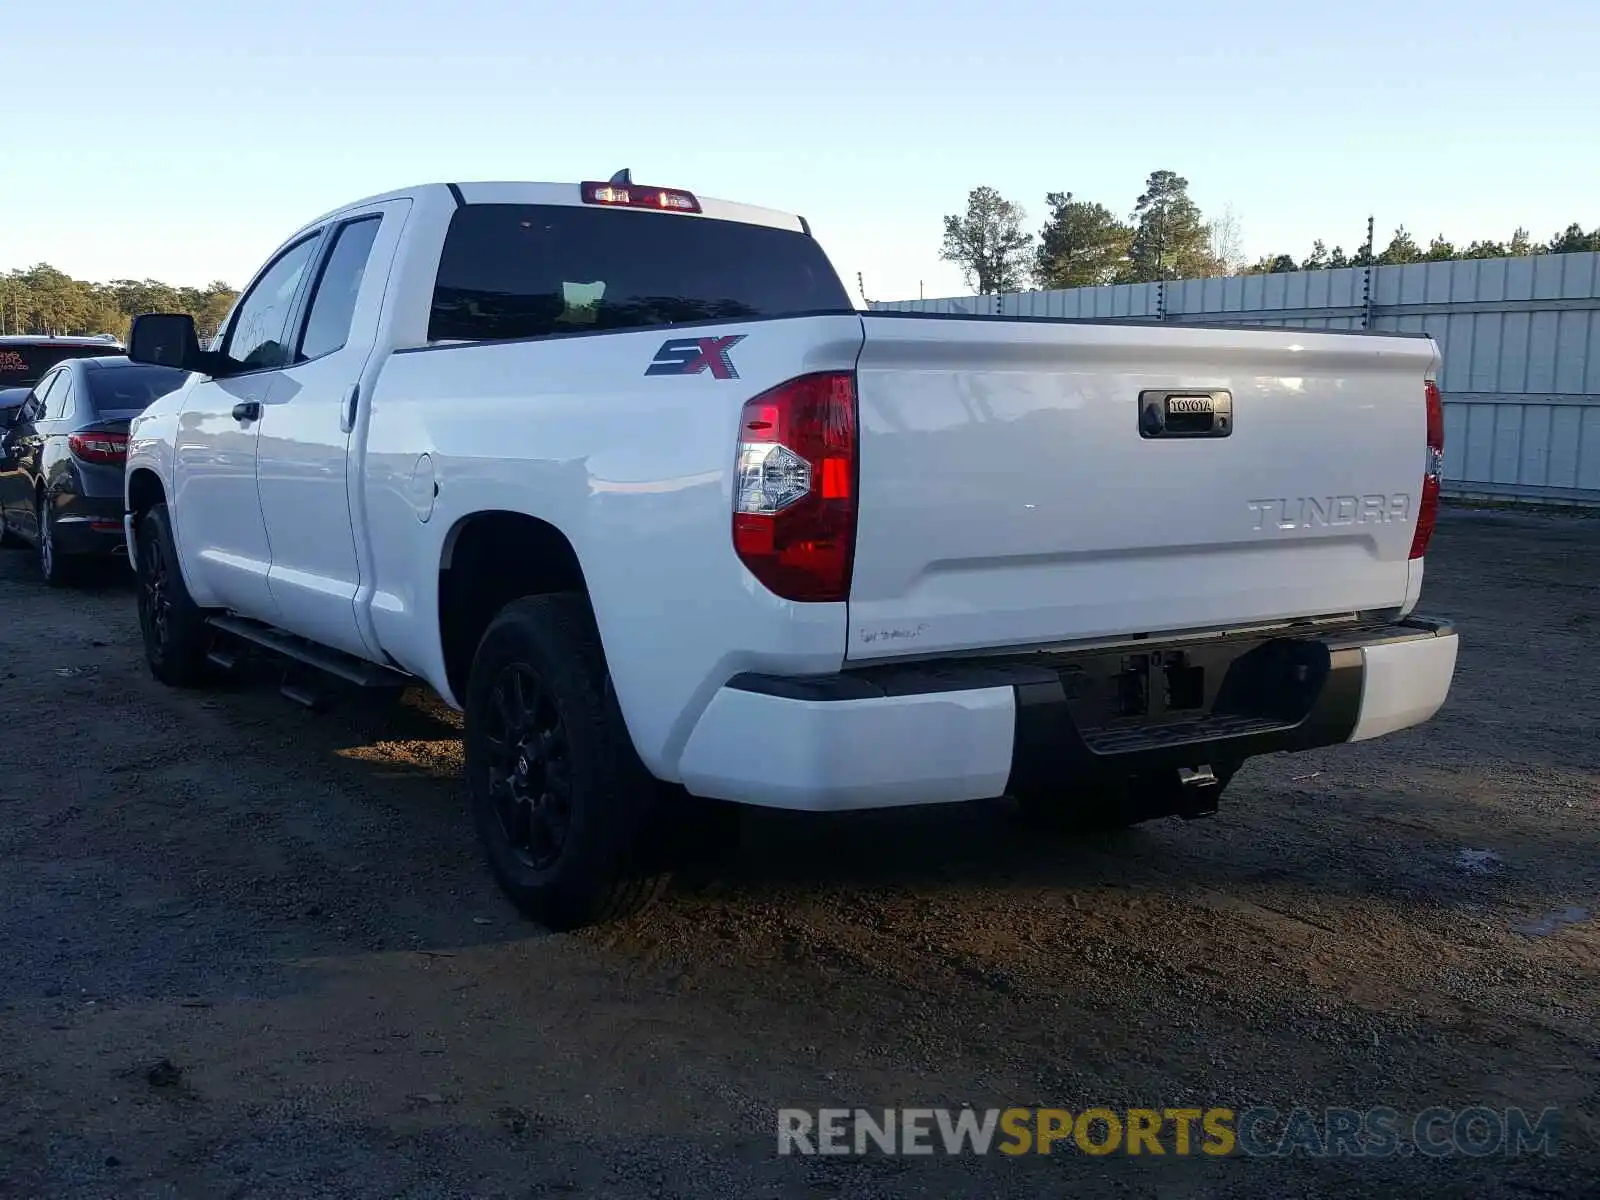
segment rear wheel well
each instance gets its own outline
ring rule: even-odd
[[[141,469],[133,472],[128,481],[127,493],[128,511],[137,519],[165,500],[164,491],[159,478],[154,472],[147,469]]]
[[[506,604],[525,596],[573,591],[588,601],[587,587],[574,550],[562,531],[545,521],[515,512],[495,511],[475,514],[460,521],[447,536],[439,574],[439,629],[447,680],[458,701],[464,699],[473,658],[488,625]]]

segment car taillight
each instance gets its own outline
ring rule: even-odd
[[[1441,394],[1436,383],[1429,379],[1425,384],[1427,445],[1423,480],[1417,522],[1409,556],[1413,560],[1422,558],[1436,526],[1442,477],[1444,444],[1444,422]]]
[[[795,601],[823,602],[847,600],[852,572],[857,512],[857,423],[855,378],[852,372],[825,372],[798,377],[748,401],[742,411],[736,468],[733,540],[739,558],[757,579],[778,596]]]
[[[642,208],[664,211],[701,213],[701,206],[694,195],[684,190],[629,184],[586,182],[581,185],[583,201],[589,204]]]
[[[121,433],[91,432],[71,434],[68,439],[69,449],[74,456],[85,462],[109,464],[126,462],[127,436]]]

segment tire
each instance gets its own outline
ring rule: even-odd
[[[172,687],[194,687],[207,681],[211,677],[207,657],[211,638],[203,610],[195,604],[185,584],[171,531],[171,518],[165,503],[150,508],[138,521],[136,541],[138,561],[135,565],[139,620],[147,663],[155,678]]]
[[[59,553],[55,544],[52,511],[46,497],[41,493],[36,500],[36,559],[42,579],[48,587],[59,588],[71,586],[78,579],[77,564]]]
[[[1180,815],[1182,790],[1174,775],[1158,777],[1134,776],[1122,781],[1074,787],[1070,783],[1058,790],[1021,792],[1014,796],[1027,823],[1038,828],[1063,833],[1091,833],[1131,827],[1151,820]],[[1225,790],[1240,763],[1219,763],[1211,765],[1221,791]]]
[[[465,700],[466,767],[473,817],[485,856],[496,881],[521,912],[553,930],[564,931],[613,920],[648,906],[668,882],[649,835],[661,791],[637,757],[611,687],[587,599],[572,592],[521,598],[502,609],[483,636],[473,662]]]

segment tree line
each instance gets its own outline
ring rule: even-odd
[[[173,286],[157,280],[114,280],[103,284],[76,279],[49,265],[41,264],[0,274],[0,334],[38,334],[79,335],[109,333],[125,339],[132,316],[148,312],[184,312],[192,315],[203,338],[215,331],[226,317],[238,293],[225,282],[215,281],[202,288]]]
[[[1400,225],[1383,251],[1376,250],[1370,238],[1348,255],[1342,245],[1316,240],[1308,256],[1298,261],[1290,254],[1270,254],[1252,263],[1242,258],[1239,217],[1229,209],[1208,220],[1188,193],[1189,182],[1169,169],[1152,172],[1126,221],[1100,203],[1077,198],[1070,191],[1046,194],[1047,217],[1037,235],[1026,230],[1026,210],[987,185],[971,190],[964,214],[946,215],[940,258],[960,267],[968,284],[982,294],[1022,291],[1030,283],[1043,290],[1192,278],[1600,250],[1600,224],[1588,232],[1576,222],[1546,242],[1533,242],[1527,230],[1519,227],[1507,242],[1478,240],[1460,248],[1440,234],[1424,248]]]

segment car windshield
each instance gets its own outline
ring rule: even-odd
[[[0,389],[18,387],[31,387],[48,371],[60,362],[68,359],[101,356],[120,353],[120,348],[113,343],[85,344],[63,343],[41,338],[38,342],[0,340]]]
[[[106,418],[129,417],[136,415],[161,396],[177,389],[187,377],[187,372],[174,368],[142,364],[87,370],[89,390],[95,408],[99,415]]]

